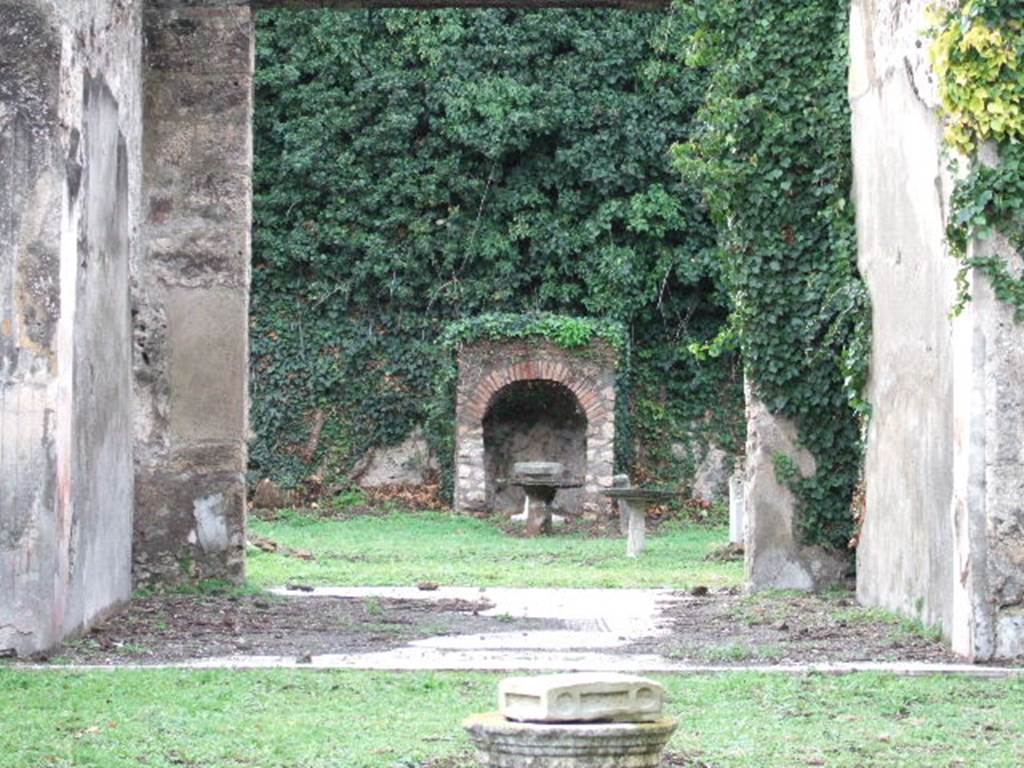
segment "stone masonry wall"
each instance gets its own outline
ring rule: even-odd
[[[144,158],[147,247],[135,275],[136,486],[135,571],[136,581],[223,578],[238,581],[244,578],[245,491],[248,427],[248,304],[251,210],[253,29],[250,8],[236,0],[149,0],[144,19],[145,147]]]
[[[977,660],[1024,657],[1024,327],[1014,316],[1014,308],[996,298],[987,277],[975,270],[969,277],[972,300],[955,324],[954,391],[954,443],[955,453],[952,520],[955,545],[955,577],[952,636],[954,650]],[[1022,274],[1022,259],[1002,237],[973,245],[984,255],[997,253],[1007,260],[1016,275]]]
[[[614,464],[616,353],[601,341],[580,349],[564,349],[546,341],[524,340],[505,342],[479,342],[463,346],[458,355],[459,372],[456,399],[455,507],[461,511],[484,511],[488,505],[483,421],[491,404],[501,390],[514,382],[539,380],[560,383],[573,393],[587,418],[585,476],[581,502],[583,510],[589,512],[607,511],[610,507],[607,499],[600,495],[601,489],[611,487]]]
[[[129,0],[0,0],[0,649],[25,653],[46,649],[129,597],[133,485],[131,413],[129,269],[139,247],[141,166],[140,3]]]
[[[850,96],[852,109],[859,263],[872,297],[874,335],[868,397],[874,407],[867,440],[865,519],[858,549],[858,597],[863,603],[883,606],[942,628],[958,653],[975,660],[1024,654],[1024,399],[1024,327],[1013,321],[1012,310],[995,299],[984,276],[970,274],[972,299],[963,315],[951,320],[957,264],[946,250],[944,235],[953,184],[945,168],[936,86],[927,59],[925,0],[855,0],[852,11]],[[1001,248],[1017,270],[1020,258],[997,240],[974,247]]]
[[[829,551],[819,546],[807,546],[802,543],[795,495],[776,477],[775,458],[780,454],[789,457],[803,477],[811,477],[817,470],[814,457],[799,445],[796,426],[789,420],[772,413],[754,393],[748,381],[745,387],[747,426],[746,456],[744,470],[744,547],[747,584],[754,590],[787,589],[818,591],[842,583],[852,569],[850,559],[844,552]]]

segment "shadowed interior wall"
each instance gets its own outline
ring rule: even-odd
[[[583,479],[586,468],[586,417],[576,397],[564,385],[543,381],[521,381],[509,385],[497,393],[483,421],[488,507],[496,512],[513,513],[522,511],[525,496],[521,487],[499,482],[512,476],[513,463],[523,461],[562,462],[567,477]],[[580,488],[566,488],[557,493],[555,505],[571,514],[579,511],[581,502]]]

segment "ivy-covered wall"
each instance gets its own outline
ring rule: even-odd
[[[732,343],[740,347],[754,394],[772,414],[795,425],[799,447],[810,452],[816,471],[807,477],[795,470],[794,455],[776,455],[775,476],[796,495],[796,522],[803,542],[844,551],[856,532],[851,506],[862,463],[861,426],[869,407],[861,398],[870,350],[870,321],[867,295],[857,270],[851,189],[850,114],[846,96],[848,0],[792,0],[788,2],[693,0],[680,6],[691,30],[683,50],[687,64],[708,70],[707,92],[690,139],[676,147],[677,163],[686,180],[701,189],[717,226],[724,282],[736,307],[729,330],[710,347],[714,350]]]
[[[290,485],[315,472],[328,481],[343,475],[367,450],[399,441],[429,417],[436,381],[452,358],[437,341],[449,322],[492,312],[548,311],[620,322],[629,336],[619,394],[619,461],[642,477],[677,481],[692,470],[692,460],[677,448],[708,438],[735,452],[743,437],[740,371],[734,352],[698,360],[689,348],[716,337],[730,310],[719,263],[716,234],[701,196],[673,167],[670,147],[688,138],[706,86],[705,72],[683,65],[678,55],[689,21],[682,13],[480,10],[427,12],[381,11],[259,14],[256,90],[252,326],[252,474]],[[428,426],[428,439],[440,444],[439,459],[450,463],[445,436]]]

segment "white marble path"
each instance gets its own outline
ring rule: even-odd
[[[693,599],[672,590],[650,589],[445,588],[429,591],[398,587],[323,588],[304,591],[273,589],[273,593],[298,599],[315,599],[319,597],[392,598],[435,601],[456,599],[473,601],[484,599],[493,605],[481,615],[510,618],[510,631],[479,634],[434,636],[388,651],[315,655],[301,660],[293,656],[229,656],[165,664],[121,664],[114,666],[70,665],[24,665],[17,668],[86,670],[91,669],[212,668],[249,669],[286,668],[390,670],[529,671],[613,671],[639,673],[719,674],[740,671],[789,674],[846,674],[856,672],[881,672],[909,676],[938,674],[993,678],[1023,676],[1024,668],[906,662],[813,663],[784,665],[703,665],[674,661],[659,655],[624,652],[620,649],[644,638],[666,634],[670,631],[662,609],[671,603]],[[556,630],[515,630],[514,619],[557,619],[563,627]]]

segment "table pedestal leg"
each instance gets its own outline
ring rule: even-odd
[[[646,505],[642,503],[627,502],[620,500],[628,516],[627,557],[637,557],[644,550],[646,534]]]
[[[531,537],[551,532],[552,524],[550,503],[558,490],[541,486],[528,489],[526,493],[528,500],[528,511],[525,535]]]

